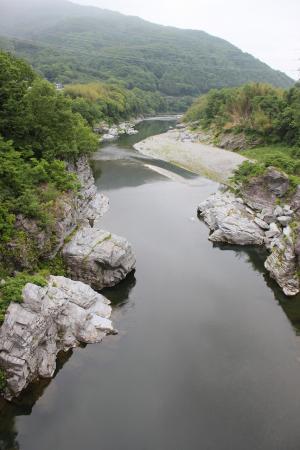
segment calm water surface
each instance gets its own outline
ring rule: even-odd
[[[110,197],[111,209],[103,219],[103,227],[128,238],[134,246],[137,258],[137,270],[118,286],[104,292],[114,304],[113,319],[120,335],[108,337],[103,343],[74,350],[60,358],[56,377],[53,381],[34,384],[16,404],[0,403],[0,450],[260,450],[298,450],[300,446],[300,342],[297,331],[300,323],[300,299],[286,300],[267,276],[263,268],[264,251],[212,245],[208,240],[208,228],[195,217],[197,204],[218,188],[215,183],[162,162],[144,158],[131,149],[133,143],[149,135],[165,131],[172,123],[160,121],[140,124],[140,135],[123,138],[117,143],[107,145],[97,154],[94,168],[97,186]],[[149,164],[169,172],[170,179],[149,168]]]

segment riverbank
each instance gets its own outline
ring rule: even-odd
[[[180,166],[186,169],[219,182],[224,183],[233,173],[233,172],[246,158],[238,154],[209,145],[194,140],[192,134],[187,133],[185,129],[175,129],[163,134],[150,137],[134,145],[134,148],[144,155],[154,157]]]
[[[81,157],[73,164],[69,164],[68,170],[76,176],[82,188],[76,193],[72,192],[61,200],[55,233],[56,244],[51,257],[60,257],[62,266],[58,277],[49,269],[49,273],[40,271],[30,278],[18,273],[14,276],[1,280],[0,299],[3,306],[3,324],[0,319],[0,395],[9,400],[16,398],[34,381],[40,378],[53,378],[57,363],[57,356],[61,351],[65,352],[82,344],[100,343],[105,336],[116,332],[110,320],[112,309],[109,305],[110,301],[98,292],[104,288],[115,286],[134,270],[136,260],[131,246],[126,239],[104,230],[101,219],[108,210],[109,199],[97,190],[88,157]],[[32,240],[36,239],[35,234],[34,221],[31,225]],[[44,240],[48,239],[45,232]]]

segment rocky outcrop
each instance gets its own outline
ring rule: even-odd
[[[176,127],[182,131],[182,139],[185,143],[186,141],[195,142],[199,142],[207,144],[214,145],[222,149],[233,151],[237,151],[244,150],[257,146],[262,143],[262,139],[257,137],[249,136],[242,132],[239,133],[228,130],[224,132],[217,132],[214,128],[206,129],[202,129],[198,122],[192,122],[188,124],[184,123],[181,123]]]
[[[80,157],[76,163],[69,164],[68,168],[70,171],[75,173],[81,186],[80,190],[76,193],[71,193],[60,200],[59,208],[60,208],[62,212],[58,217],[55,233],[57,244],[53,252],[55,253],[62,248],[66,239],[80,225],[92,222],[100,218],[106,213],[109,208],[109,201],[107,197],[102,194],[97,192],[91,168],[87,157]]]
[[[95,126],[94,131],[100,134],[101,134],[100,141],[111,141],[116,139],[120,136],[125,134],[128,135],[133,135],[139,133],[137,132],[139,131],[134,128],[136,124],[140,121],[140,119],[136,119],[136,120],[129,122],[123,122],[119,124],[111,126],[110,126],[106,123],[100,123],[96,128]]]
[[[46,287],[41,287],[31,284],[26,285],[23,292],[23,303],[11,303],[7,311],[4,322],[0,330],[0,368],[5,370],[7,378],[7,387],[4,393],[7,400],[17,396],[30,382],[39,377],[48,378],[53,376],[56,366],[56,357],[59,351],[65,351],[82,343],[99,343],[105,335],[114,332],[110,319],[111,311],[110,302],[91,288],[99,290],[105,287],[113,286],[125,278],[128,273],[132,271],[135,265],[135,258],[131,247],[127,240],[102,230],[99,221],[108,208],[108,200],[104,195],[98,194],[87,158],[81,158],[75,164],[69,165],[69,170],[75,172],[82,187],[78,193],[71,193],[61,198],[55,226],[56,245],[49,248],[48,257],[54,255],[63,247],[62,253],[72,279],[51,276]],[[33,234],[38,231],[35,224],[24,222],[22,226],[28,228],[28,234],[41,245],[41,255],[46,242],[46,235]]]
[[[268,204],[268,208],[264,208],[265,202],[262,202],[259,209],[257,198],[237,198],[234,194],[227,192],[218,192],[199,205],[198,210],[199,215],[207,224],[212,232],[209,239],[214,242],[242,245],[263,245],[271,252],[265,263],[265,267],[276,281],[286,295],[291,296],[299,294],[299,282],[297,257],[300,252],[300,238],[295,237],[295,233],[289,225],[295,218],[295,211],[288,205],[281,206]],[[286,178],[282,177],[282,186],[278,185],[278,177],[271,174],[268,180],[271,193],[276,192],[275,198],[278,198],[286,188]]]
[[[36,265],[37,261],[54,257],[61,248],[68,237],[80,224],[92,221],[102,216],[108,210],[109,204],[108,198],[97,192],[91,168],[87,157],[80,157],[76,163],[69,164],[68,169],[76,174],[81,187],[77,192],[72,191],[65,193],[58,198],[54,206],[53,214],[55,217],[55,222],[47,227],[40,227],[35,219],[27,218],[20,214],[16,218],[15,226],[18,233],[18,238],[7,243],[7,251],[5,255],[0,255],[0,262],[10,265],[18,270],[31,269]]]
[[[242,187],[242,195],[246,203],[252,208],[258,211],[264,208],[273,207],[278,199],[282,198],[287,192],[289,188],[289,179],[285,174],[270,166],[263,175],[253,178]]]
[[[225,132],[220,134],[217,138],[217,144],[222,148],[228,150],[235,151],[248,149],[255,146],[259,145],[261,143],[261,139],[251,137],[251,138],[244,133]]]
[[[81,343],[96,343],[101,341],[105,335],[115,332],[110,320],[111,308],[107,299],[95,291],[88,285],[62,277],[51,276],[46,287],[41,287],[28,283],[23,290],[23,304],[13,303],[9,306],[4,323],[0,330],[0,366],[5,369],[7,380],[7,386],[4,393],[6,398],[10,399],[19,395],[22,390],[32,381],[37,378],[48,378],[53,376],[56,366],[56,359],[58,352],[67,350],[77,346]]]
[[[127,240],[123,238],[110,233],[101,229],[97,222],[93,228],[87,225],[80,228],[63,250],[63,256],[69,271],[71,278],[85,282],[92,286],[95,289],[100,290],[106,287],[113,286],[125,278],[135,267],[135,258],[131,246]]]
[[[241,245],[262,245],[264,241],[264,232],[257,223],[255,223],[252,211],[246,209],[242,200],[229,193],[215,193],[210,198],[198,206],[198,212],[203,218],[208,225],[212,232],[208,238],[214,242],[223,242]]]
[[[299,280],[297,270],[297,259],[295,251],[295,246],[292,240],[289,236],[292,233],[286,228],[285,234],[276,239],[271,242],[271,253],[265,262],[265,267],[270,273],[271,277],[275,279],[286,295],[291,296],[296,295],[299,291]]]

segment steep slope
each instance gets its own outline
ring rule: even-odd
[[[157,91],[172,96],[196,95],[207,91],[211,88],[239,85],[251,81],[267,82],[282,87],[289,87],[293,82],[288,76],[272,69],[265,64],[227,42],[201,31],[179,29],[152,24],[141,19],[97,8],[76,5],[64,0],[45,1],[29,0],[3,0],[1,8],[0,25],[2,35],[10,39],[0,40],[0,45],[10,49],[28,60],[51,81],[73,82],[99,79],[111,81],[115,79],[124,81],[128,88],[136,86],[146,90]]]

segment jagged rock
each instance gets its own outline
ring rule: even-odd
[[[269,230],[266,233],[266,237],[269,239],[276,237],[278,237],[281,233],[281,231],[276,224],[277,223],[271,223],[270,226]]]
[[[256,217],[255,216],[254,221],[258,226],[264,230],[269,230],[270,226],[268,223],[258,217]]]
[[[113,286],[122,280],[134,269],[136,260],[129,242],[124,238],[112,234],[99,228],[99,224],[92,228],[88,225],[80,228],[70,241],[63,249],[63,256],[71,277],[74,279],[85,282],[90,285],[95,289],[100,290],[106,287]]]
[[[266,172],[264,176],[264,179],[269,190],[274,193],[277,197],[281,197],[285,195],[287,192],[289,188],[289,180],[288,176],[283,173],[272,167],[269,167]]]
[[[243,197],[245,202],[252,208],[259,211],[267,207],[272,207],[275,205],[277,198],[280,198],[286,194],[289,188],[289,181],[288,176],[270,166],[263,175],[251,179],[243,188]]]
[[[290,205],[284,205],[283,210],[283,215],[288,216],[292,216],[294,212],[291,208]]]
[[[82,343],[93,343],[100,342],[106,334],[110,334],[115,332],[109,318],[111,314],[110,302],[104,297],[85,284],[62,277],[51,276],[46,287],[40,287],[33,284],[27,284],[23,291],[23,304],[11,303],[6,314],[4,322],[0,330],[0,364],[5,370],[7,377],[7,387],[4,394],[7,399],[15,398],[33,380],[40,377],[49,378],[53,376],[56,366],[56,358],[59,351],[66,351]]]
[[[234,151],[237,150],[241,150],[248,149],[255,146],[259,145],[261,141],[261,139],[257,138],[256,139],[252,138],[251,139],[244,133],[232,133],[228,132],[226,133],[222,133],[219,137],[219,139],[218,146],[225,149]]]
[[[242,203],[238,202],[232,194],[228,193],[219,193],[211,195],[208,200],[199,205],[198,211],[213,232],[209,237],[210,240],[216,242],[222,242],[241,245],[262,245],[264,241],[264,233],[258,225],[253,221],[253,217],[247,212],[245,207]]]
[[[216,242],[220,242],[243,245],[259,245],[264,244],[271,253],[265,263],[266,268],[281,287],[286,295],[296,295],[299,291],[299,280],[297,272],[297,256],[300,260],[300,226],[298,230],[298,239],[294,246],[294,233],[288,225],[281,229],[275,222],[271,222],[269,226],[261,217],[273,217],[276,221],[273,209],[263,209],[257,216],[253,215],[246,205],[238,199],[233,194],[226,192],[219,192],[212,195],[205,201],[200,204],[198,208],[198,213],[204,220],[212,231],[209,239]],[[292,217],[287,216],[289,220]],[[262,231],[268,227],[268,230]]]
[[[273,212],[273,213],[276,217],[281,216],[285,213],[283,213],[283,209],[282,207],[278,205],[279,206],[276,206]]]
[[[263,220],[265,222],[270,225],[270,223],[275,222],[276,218],[276,217],[273,212],[273,209],[271,208],[263,208],[261,212],[256,215]]]
[[[291,207],[294,212],[299,216],[300,214],[300,185],[298,185],[295,193],[292,199],[291,203]]]
[[[0,261],[19,270],[30,269],[40,260],[54,257],[63,245],[67,237],[82,223],[92,221],[104,215],[108,208],[109,203],[107,197],[97,192],[97,189],[94,183],[94,178],[87,157],[80,157],[76,163],[69,164],[68,170],[75,173],[81,185],[80,191],[73,191],[62,194],[56,202],[55,207],[55,222],[52,226],[45,228],[41,228],[35,219],[27,218],[20,214],[16,217],[15,226],[16,230],[27,237],[23,239],[13,239],[7,243],[7,253],[13,256],[7,257],[0,253]]]
[[[277,216],[277,221],[284,227],[285,227],[291,222],[292,218],[291,216],[279,216],[278,218]]]
[[[102,136],[101,141],[109,141],[117,139],[120,135],[125,135],[123,134],[132,135],[139,133],[137,132],[139,131],[134,128],[135,124],[139,122],[139,120],[136,120],[132,122],[124,122],[117,125],[113,125],[112,127],[104,126],[103,125],[96,128],[97,132],[105,132]]]
[[[297,262],[295,253],[293,245],[282,238],[280,240],[280,245],[274,246],[271,253],[265,262],[265,268],[269,271],[272,278],[274,278],[281,288],[282,288],[285,295],[290,296],[296,295],[299,291],[299,279],[297,273]]]

